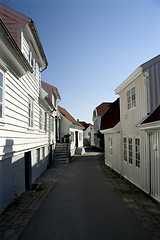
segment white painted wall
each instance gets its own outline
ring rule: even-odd
[[[69,134],[71,135],[72,133],[70,132],[73,132],[74,136],[71,142],[70,147],[71,155],[74,155],[75,154],[76,146],[76,133],[74,132],[78,132],[78,147],[83,147],[83,128],[79,127],[78,125],[72,124],[72,122],[67,119],[60,113],[60,140],[62,141],[63,136]],[[81,139],[80,137],[81,134]]]
[[[32,152],[32,182],[46,169],[49,161],[48,155],[49,133],[48,131],[43,131],[39,129],[39,118],[40,108],[39,104],[40,84],[40,71],[38,65],[36,69],[37,73],[36,75],[29,73],[20,78],[15,73],[13,69],[8,64],[4,59],[0,59],[1,64],[0,69],[4,74],[4,81],[3,98],[4,108],[3,117],[0,121],[0,197],[0,212],[17,196],[21,194],[25,189],[25,171],[24,156],[25,152],[30,151]],[[34,101],[34,114],[33,121],[34,123],[33,128],[28,127],[28,99],[30,98]],[[40,162],[37,164],[35,150],[40,148]],[[45,148],[45,159],[42,159],[42,149]],[[22,50],[27,51],[27,43],[23,44],[24,49]],[[9,67],[5,71],[2,65]],[[38,64],[38,58],[37,61]]]

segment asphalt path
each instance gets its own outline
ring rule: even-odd
[[[120,193],[116,190],[112,181],[109,176],[106,177],[100,165],[100,157],[99,153],[89,152],[85,155],[77,157],[76,156],[74,161],[70,163],[59,180],[51,190],[47,197],[33,217],[23,232],[19,239],[22,240],[32,240],[30,239],[39,240],[121,240],[119,239],[128,240],[147,240],[151,239],[148,232],[143,227],[141,223],[133,214],[131,210],[121,197]]]

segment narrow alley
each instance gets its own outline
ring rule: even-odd
[[[142,224],[136,217],[123,199],[119,191],[115,187],[112,179],[103,172],[100,163],[101,153],[89,151],[82,156],[76,156],[63,173],[61,177],[51,190],[47,197],[37,211],[21,235],[19,239],[22,240],[32,239],[34,235],[34,240],[48,240],[52,239],[57,240],[104,240],[104,239],[113,240],[121,239],[126,240],[135,240],[142,239],[147,240],[152,239],[148,230],[142,226]]]

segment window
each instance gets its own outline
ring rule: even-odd
[[[32,46],[31,45],[30,43],[29,57],[29,63],[33,70],[33,73],[36,77],[36,63],[35,54]]]
[[[127,139],[125,138],[123,138],[123,142],[124,154],[124,161],[127,161]]]
[[[70,132],[71,136],[71,142],[74,142],[74,132]]]
[[[46,159],[45,158],[45,147],[42,147],[42,160]]]
[[[134,86],[131,90],[127,91],[127,98],[128,110],[134,107],[136,107],[136,97],[135,88]]]
[[[45,115],[44,128],[46,132],[47,130],[47,113],[45,111]]]
[[[36,163],[39,164],[40,164],[40,148],[38,149],[36,149]]]
[[[134,86],[131,90],[131,99],[132,107],[136,107],[136,103],[135,92],[135,88]]]
[[[113,146],[112,137],[109,137],[109,155],[111,155],[112,157],[113,153]]]
[[[33,127],[33,99],[32,101],[29,97],[29,102],[28,107],[29,111],[28,112],[28,125],[29,127]]]
[[[138,167],[140,167],[140,139],[135,139],[135,151],[136,165]]]
[[[132,139],[130,138],[128,139],[129,151],[129,162],[131,165],[133,161],[133,157],[132,146]]]
[[[1,71],[0,74],[0,118],[2,118],[2,114],[3,102],[3,75]]]
[[[131,107],[131,98],[130,94],[131,96],[130,89],[127,93],[127,97],[128,107],[129,110]]]
[[[79,133],[79,141],[83,140],[82,139],[82,133]]]

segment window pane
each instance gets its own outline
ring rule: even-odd
[[[0,71],[0,87],[3,87],[3,75]]]
[[[0,101],[2,104],[2,88],[0,88]]]
[[[0,102],[0,118],[2,118],[2,104]]]

